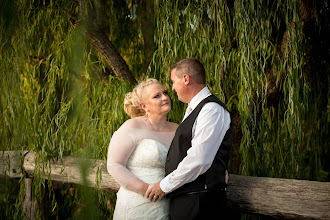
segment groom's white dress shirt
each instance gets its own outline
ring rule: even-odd
[[[209,102],[204,105],[196,119],[192,129],[192,139],[191,143],[192,147],[187,151],[187,155],[179,164],[176,170],[175,170],[164,178],[160,183],[160,187],[165,193],[169,193],[187,183],[194,181],[200,175],[206,172],[210,168],[221,143],[230,125],[230,114],[223,107],[218,104],[213,102]],[[183,120],[196,108],[199,103],[211,94],[208,88],[204,87],[191,101],[188,106]]]

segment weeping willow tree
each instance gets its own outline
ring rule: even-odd
[[[234,135],[232,145],[231,170],[237,174],[307,179],[324,179],[321,163],[321,154],[326,155],[330,151],[327,143],[328,117],[327,97],[329,93],[328,86],[329,79],[328,52],[320,50],[322,58],[311,58],[311,50],[306,44],[311,45],[312,35],[320,36],[320,29],[315,28],[311,22],[315,22],[317,14],[316,3],[301,1],[237,1],[215,1],[211,3],[207,1],[191,1],[185,2],[173,1],[159,2],[155,3],[157,19],[155,36],[157,48],[151,67],[150,76],[158,78],[166,78],[166,83],[169,83],[168,66],[178,59],[188,57],[198,57],[205,64],[208,74],[207,82],[212,92],[225,102],[231,111],[234,125]],[[320,66],[316,67],[316,63],[311,64],[311,59],[320,59]],[[325,6],[323,13],[329,15],[329,7]],[[322,30],[325,35],[327,30]]]
[[[131,84],[135,81],[134,77],[128,78],[121,72],[123,79],[115,76],[116,68],[109,69],[106,62],[107,54],[103,55],[96,41],[104,39],[105,32],[101,32],[102,27],[96,26],[94,32],[85,13],[82,9],[87,3],[68,1],[26,1],[14,2],[6,1],[2,12],[1,45],[1,122],[1,150],[18,150],[23,149],[36,152],[36,175],[33,180],[33,195],[35,203],[36,218],[43,218],[53,216],[72,217],[79,218],[88,216],[92,218],[96,214],[100,218],[111,218],[115,195],[69,185],[65,186],[60,192],[53,190],[51,179],[45,181],[45,170],[50,169],[50,160],[61,160],[63,155],[73,155],[92,158],[106,159],[107,147],[112,134],[127,117],[123,112],[122,101],[125,93],[131,90]],[[5,186],[1,208],[3,217],[23,218],[24,181],[20,180],[19,197],[12,196],[10,184],[7,180],[1,183]],[[139,56],[131,50],[121,54],[131,57],[131,62],[125,63],[124,70],[131,74],[129,67],[134,71],[139,64]],[[138,39],[132,39],[127,44],[138,45]],[[124,11],[123,6],[119,4],[117,11]],[[114,7],[112,1],[106,5],[110,8]],[[93,10],[98,10],[96,3]],[[126,23],[134,23],[127,19]],[[117,50],[110,52],[119,54]],[[82,165],[82,172],[86,169]],[[122,57],[119,61],[123,63]],[[108,44],[112,46],[108,39]]]
[[[167,89],[171,88],[169,67],[180,58],[197,57],[203,62],[207,71],[207,84],[212,92],[225,102],[231,113],[234,129],[229,172],[238,174],[329,181],[329,148],[328,144],[329,116],[329,40],[325,37],[329,31],[329,7],[325,1],[305,1],[301,0],[263,1],[252,0],[218,1],[109,1],[103,0],[87,1],[4,1],[1,8],[0,105],[1,111],[0,124],[0,150],[28,150],[36,152],[36,175],[33,181],[33,195],[37,217],[60,217],[75,218],[86,217],[111,218],[115,201],[115,194],[64,184],[59,191],[54,188],[51,181],[46,181],[44,171],[50,168],[50,160],[60,160],[64,154],[106,160],[107,147],[112,134],[128,117],[124,114],[122,103],[124,96],[137,81],[150,77],[158,78]],[[13,183],[5,178],[1,183],[1,217],[23,218],[24,180]],[[183,116],[183,104],[178,101],[175,94],[171,92],[172,106],[168,119],[179,124]]]

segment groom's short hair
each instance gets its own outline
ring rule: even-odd
[[[172,66],[170,70],[176,69],[176,74],[181,77],[182,76],[185,74],[188,74],[196,83],[201,84],[205,84],[205,69],[203,65],[198,59],[194,58],[185,58],[187,59],[183,59],[177,62]]]

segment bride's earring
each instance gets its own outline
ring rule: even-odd
[[[144,117],[144,118],[147,122],[149,116],[147,111]]]

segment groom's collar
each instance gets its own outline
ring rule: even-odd
[[[191,110],[194,110],[200,102],[206,98],[207,97],[211,95],[211,93],[208,88],[209,87],[205,87],[196,95],[195,95],[188,105],[193,109]]]

